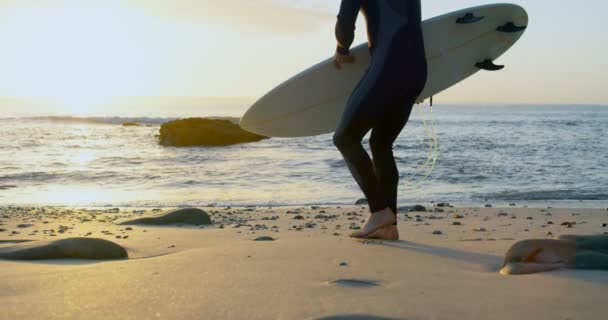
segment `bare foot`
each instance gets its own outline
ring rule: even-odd
[[[370,214],[361,228],[361,230],[351,234],[351,237],[360,238],[365,238],[374,232],[383,227],[388,225],[392,225],[396,222],[396,218],[394,213],[390,208],[386,208],[386,209]]]
[[[365,238],[370,239],[394,240],[399,240],[399,234],[398,229],[396,225],[389,225],[381,228],[373,232]]]

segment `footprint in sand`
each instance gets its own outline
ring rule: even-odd
[[[406,320],[403,318],[392,318],[362,314],[345,314],[343,315],[335,315],[318,318],[315,319],[317,320]]]
[[[375,280],[361,279],[354,279],[350,278],[352,279],[341,279],[333,280],[329,282],[330,284],[335,285],[346,287],[357,288],[367,288],[376,287],[380,286],[380,282]]]

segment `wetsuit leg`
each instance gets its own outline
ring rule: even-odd
[[[397,213],[397,206],[399,174],[395,159],[393,153],[393,144],[407,122],[411,112],[411,107],[404,106],[403,109],[387,116],[387,121],[373,128],[370,138],[370,147],[372,154],[375,174],[378,180],[381,191],[386,199],[388,207],[392,209],[395,214]]]
[[[369,89],[375,81],[372,77],[372,72],[368,69],[350,97],[338,127],[334,134],[333,139],[334,144],[341,153],[347,166],[353,177],[366,197],[371,212],[375,212],[386,208],[388,204],[374,172],[374,166],[371,158],[361,144],[363,138],[372,128],[375,124],[374,119],[375,114],[372,102],[368,95]]]

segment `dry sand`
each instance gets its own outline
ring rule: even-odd
[[[215,223],[210,226],[157,226],[119,225],[114,222],[161,213],[166,210],[43,208],[11,208],[0,208],[0,252],[24,240],[52,240],[79,237],[107,239],[127,249],[129,259],[107,261],[73,260],[14,261],[0,260],[0,319],[389,319],[604,319],[608,288],[608,272],[579,270],[566,270],[522,276],[503,276],[498,273],[505,252],[516,241],[529,238],[545,238],[568,234],[602,234],[608,231],[602,224],[608,223],[608,212],[604,210],[580,209],[476,208],[440,208],[445,212],[412,212],[399,214],[400,241],[364,241],[348,238],[348,234],[361,225],[366,215],[365,207],[240,208],[203,208]],[[261,236],[272,237],[274,241],[253,241]]]

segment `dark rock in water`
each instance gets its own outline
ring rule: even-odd
[[[485,206],[486,208],[490,208],[493,206],[490,204],[486,204]]]
[[[435,206],[440,207],[448,207],[451,205],[448,203],[439,203]]]
[[[163,124],[160,129],[159,144],[166,146],[186,147],[195,146],[223,146],[249,142],[253,142],[268,138],[244,130],[237,124],[232,121],[223,119],[213,119],[192,118],[188,119],[182,119],[168,122]]]
[[[427,210],[424,206],[420,205],[416,205],[412,207],[408,210],[411,212],[426,212]]]
[[[0,259],[17,260],[35,260],[58,259],[68,258],[73,259],[87,259],[100,260],[123,259],[128,257],[127,251],[119,245],[107,240],[101,239],[80,237],[78,238],[71,238],[48,242],[32,242],[22,245],[0,249]]]
[[[211,225],[212,223],[211,219],[205,211],[195,208],[186,208],[184,209],[180,209],[156,216],[139,218],[131,220],[120,222],[119,225],[167,225],[176,224],[199,225]]]
[[[274,241],[275,239],[273,237],[267,236],[260,236],[255,239],[255,241]]]
[[[603,227],[608,227],[608,224],[607,223],[603,223],[602,226]]]
[[[365,198],[362,198],[358,199],[355,203],[355,205],[363,205],[368,204],[368,200]]]

